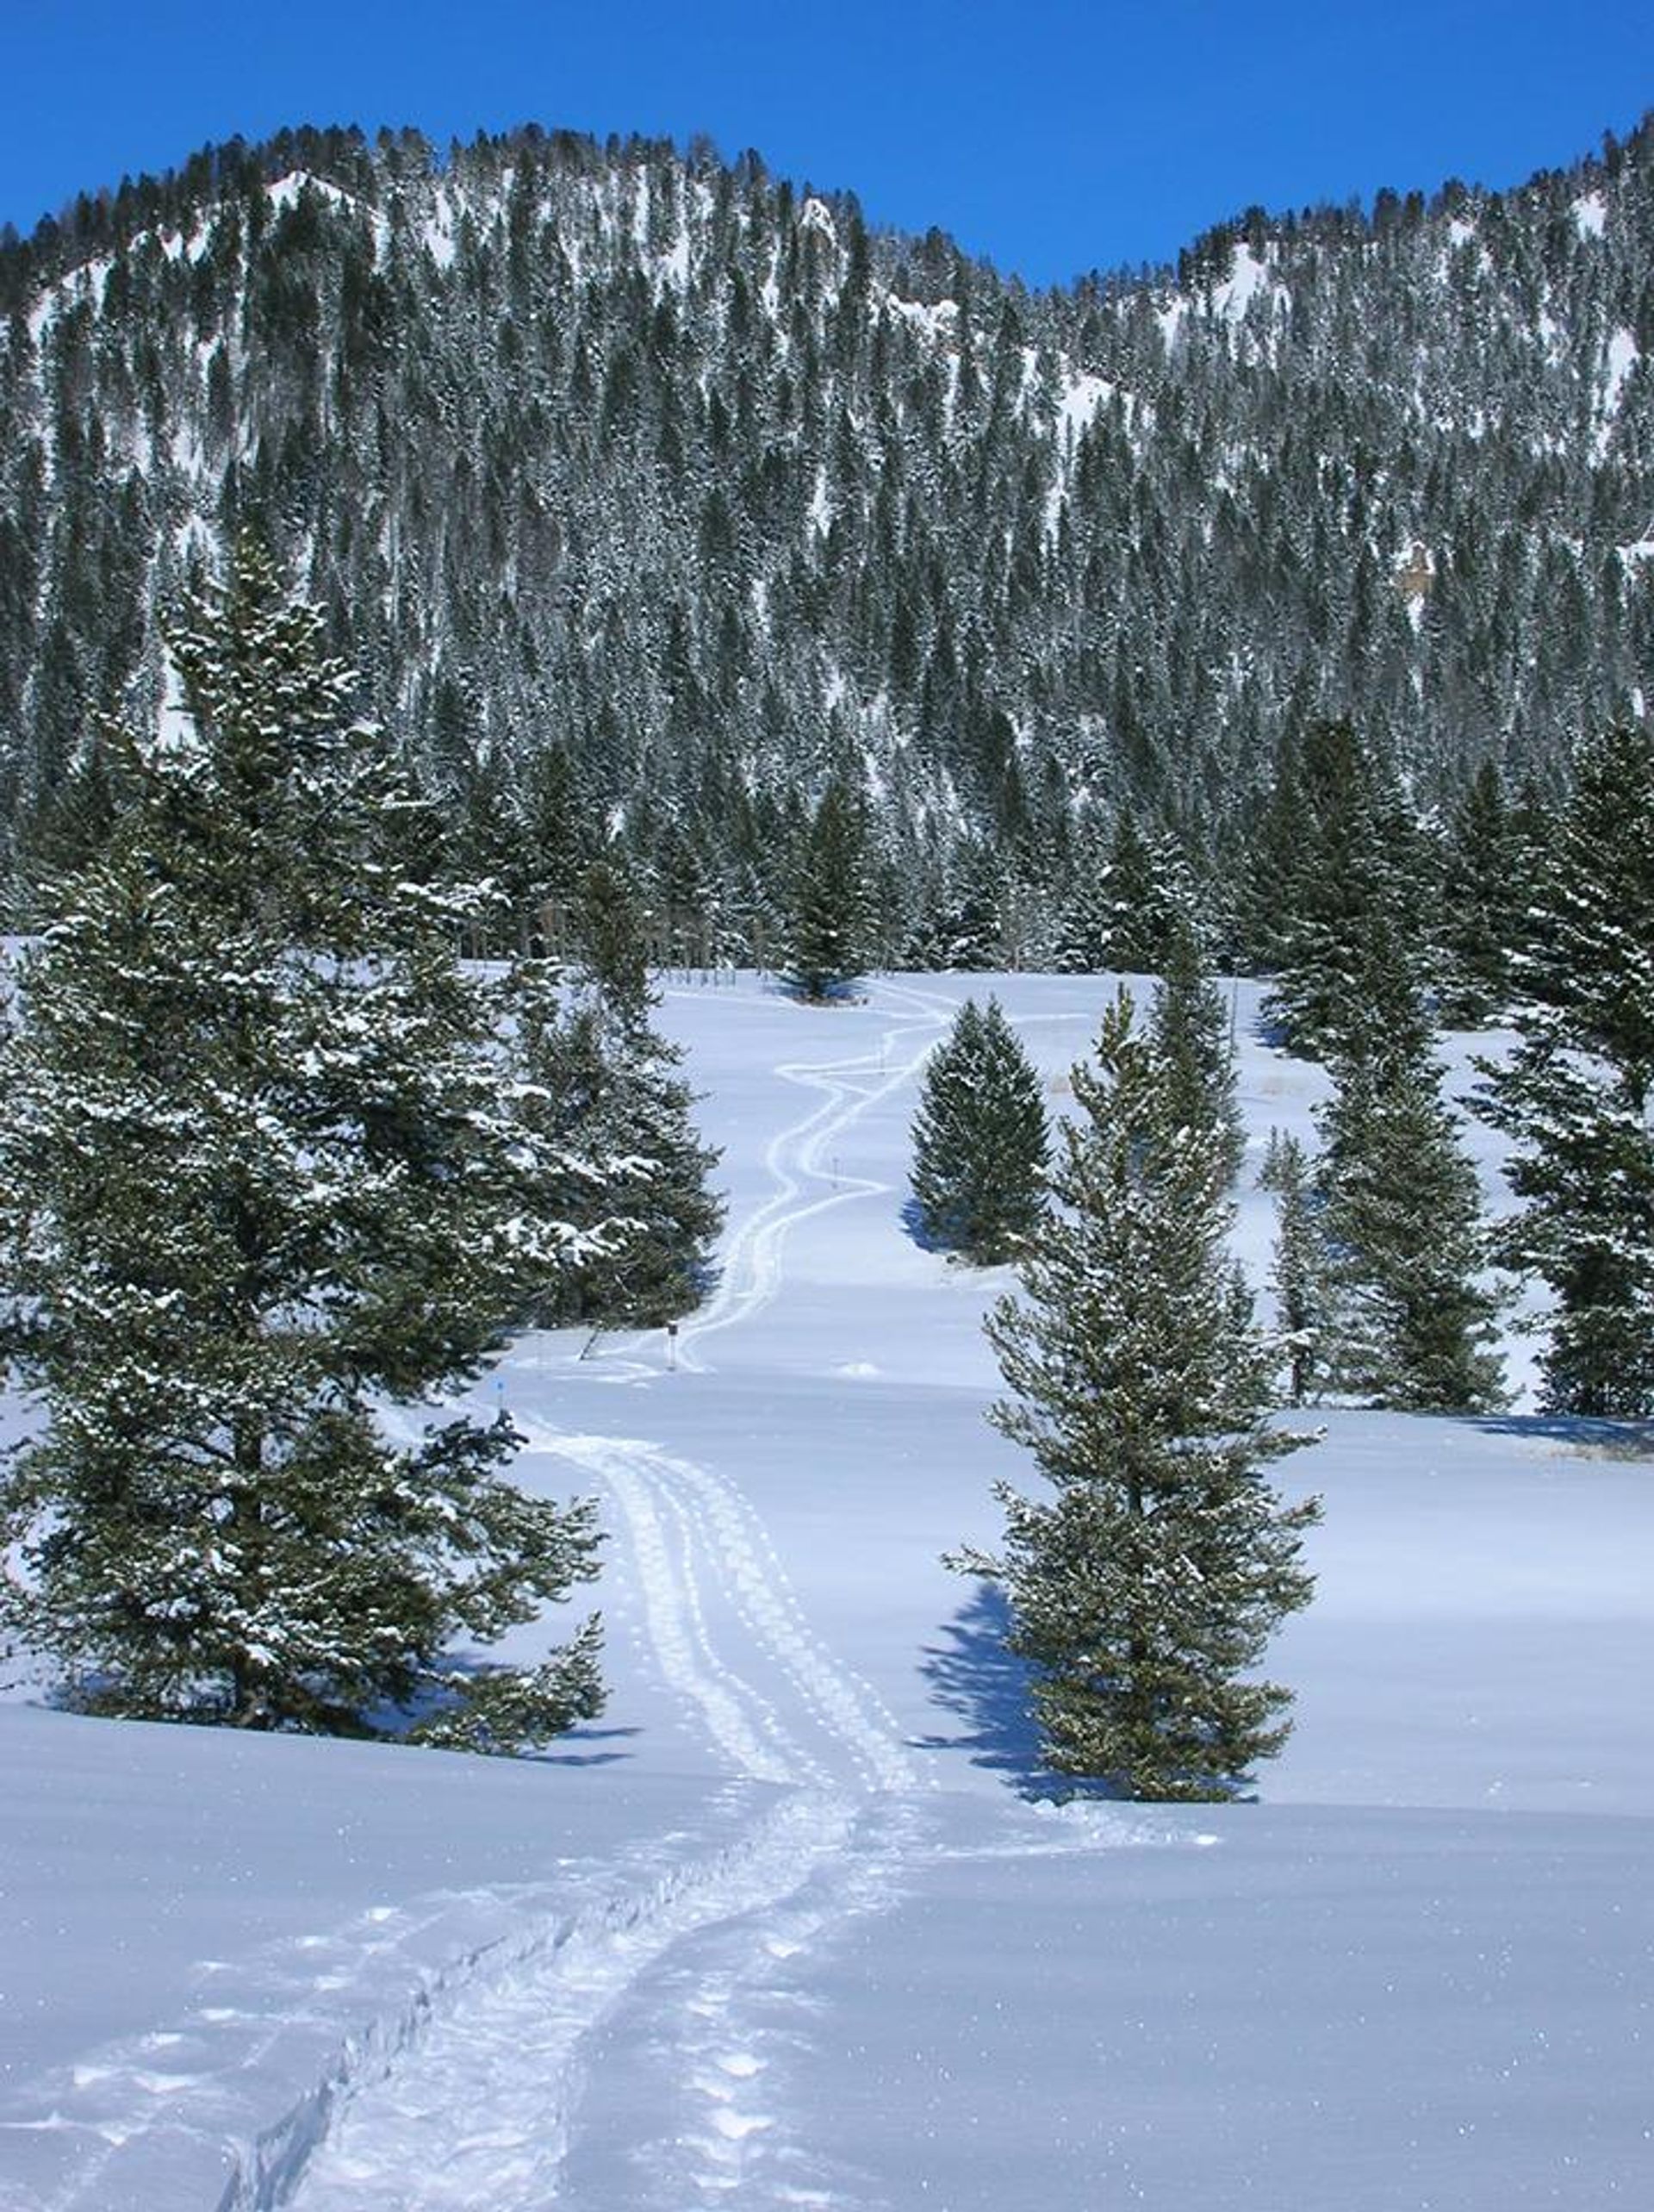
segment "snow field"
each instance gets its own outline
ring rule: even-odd
[[[948,976],[874,982],[858,1006],[799,1008],[760,987],[669,992],[662,1024],[684,1041],[733,1199],[718,1291],[678,1337],[525,1337],[481,1397],[501,1397],[530,1440],[518,1472],[529,1486],[605,1499],[610,1710],[536,1764],[127,1727],[0,1705],[3,1755],[27,1785],[0,1801],[0,1878],[11,1943],[0,1956],[0,2207],[9,2212],[298,2206],[299,2211],[829,2206],[849,2211],[1046,2212],[1052,2206],[1482,2212],[1651,2202],[1654,1765],[1651,1470],[1620,1438],[1534,1421],[1431,1422],[1341,1411],[1278,1479],[1326,1495],[1317,1603],[1278,1639],[1271,1668],[1298,1692],[1298,1731],[1249,1804],[1183,1810],[1029,1800],[1032,1744],[991,1597],[942,1570],[942,1548],[996,1534],[992,1480],[1028,1472],[981,1418],[998,1381],[977,1324],[1008,1275],[975,1276],[917,1248],[902,1228],[909,1123],[922,1058],[967,992],[996,991],[1042,1067],[1054,1107],[1112,988],[1096,978]],[[1269,1209],[1250,1185],[1272,1123],[1306,1134],[1322,1078],[1259,1042],[1247,988],[1236,1006],[1251,1149],[1237,1245],[1255,1278],[1267,1263]]]

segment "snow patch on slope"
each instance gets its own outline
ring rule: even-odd
[[[956,334],[958,308],[955,301],[945,299],[932,305],[886,294],[886,310],[935,341],[949,342]]]
[[[457,253],[453,208],[446,192],[439,188],[433,198],[432,210],[420,228],[420,241],[438,267],[445,270],[451,266]]]
[[[1266,259],[1257,256],[1246,240],[1235,244],[1229,276],[1213,286],[1209,296],[1213,310],[1225,320],[1239,323],[1259,293],[1278,291],[1281,288]]]
[[[1090,427],[1100,408],[1112,399],[1117,389],[1112,382],[1086,371],[1071,374],[1060,396],[1056,419],[1057,439],[1060,448],[1077,439]]]
[[[336,184],[306,171],[294,171],[267,184],[264,190],[270,203],[277,212],[283,212],[292,208],[306,190],[312,191],[337,206],[354,208],[356,203],[351,196]]]
[[[1595,455],[1600,459],[1607,450],[1627,381],[1641,357],[1635,337],[1631,331],[1622,327],[1612,333],[1607,346],[1601,375],[1598,427],[1595,442]]]

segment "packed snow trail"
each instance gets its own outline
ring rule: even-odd
[[[416,2039],[382,2060],[346,2071],[330,2127],[289,2200],[307,2212],[526,2212],[568,2199],[569,2149],[581,2140],[584,2171],[601,2176],[623,2159],[627,2202],[674,2208],[727,2201],[757,2162],[793,2171],[779,2119],[744,2093],[765,2066],[740,2038],[739,2003],[791,1957],[829,1940],[834,1927],[893,1897],[917,1831],[921,1776],[877,1694],[836,1660],[809,1626],[762,1522],[731,1482],[646,1440],[563,1434],[531,1415],[513,1414],[531,1455],[561,1460],[596,1478],[620,1512],[659,1671],[699,1719],[712,1753],[756,1804],[745,1834],[705,1860],[619,1881],[612,1895],[550,1928],[501,1973],[468,1983]],[[786,1236],[808,1217],[885,1185],[843,1174],[822,1193],[824,1150],[870,1106],[911,1080],[952,1002],[889,985],[886,994],[914,1012],[872,1051],[819,1065],[789,1064],[776,1073],[826,1095],[767,1147],[772,1194],[729,1240],[718,1295],[683,1334],[682,1364],[706,1372],[693,1349],[700,1338],[753,1318],[780,1293]],[[651,2144],[607,2139],[598,2108],[583,2137],[594,2037],[622,2034],[628,2018],[640,2068],[670,2077],[652,2109],[682,2112]],[[915,1027],[926,1033],[923,1050],[890,1063]],[[811,2201],[787,2181],[777,2201]]]
[[[562,1436],[519,1420],[534,1452],[568,1460],[605,1482],[625,1518],[655,1652],[667,1680],[697,1708],[713,1744],[736,1771],[755,1781],[902,1791],[919,1786],[918,1771],[900,1742],[895,1721],[871,1688],[832,1656],[808,1625],[762,1523],[736,1487],[708,1469],[640,1442],[600,1436]],[[791,1725],[780,1721],[774,1696],[755,1685],[714,1648],[703,1594],[715,1589],[755,1663],[790,1700]]]
[[[715,2001],[695,1985],[686,2020],[731,2010],[731,1996],[771,1962],[824,1939],[836,1922],[893,1894],[911,1812],[869,1813],[869,1792],[914,1792],[917,1775],[875,1696],[836,1662],[808,1628],[755,1517],[729,1484],[644,1442],[558,1435],[530,1426],[530,1451],[568,1461],[601,1479],[625,1518],[655,1654],[668,1680],[698,1712],[712,1748],[746,1786],[784,1789],[736,1846],[640,1890],[625,1890],[581,1916],[500,1978],[468,1991],[376,2080],[357,2078],[341,2116],[313,2159],[296,2202],[308,2212],[527,2212],[565,2197],[561,2173],[588,2097],[588,2040],[630,2003],[647,2023],[656,2010],[638,1986],[694,1938],[704,1942]],[[765,2135],[764,2157],[780,2155],[774,2115],[744,2111],[712,2055],[696,2059],[694,2037],[654,2037],[649,2050],[689,2066],[687,2103],[705,2109],[700,2129],[656,2147],[663,2205],[712,2201],[756,2153],[748,2136]],[[755,1667],[746,1673],[725,1655],[703,1597],[715,1587]],[[790,1703],[789,1720],[754,1674],[766,1667]],[[667,2153],[687,2145],[688,2171]]]
[[[783,1062],[774,1070],[781,1080],[824,1094],[818,1104],[770,1140],[764,1162],[774,1187],[769,1197],[729,1236],[719,1256],[719,1280],[712,1298],[683,1324],[680,1337],[679,1362],[688,1370],[704,1372],[707,1366],[699,1349],[706,1338],[752,1318],[774,1300],[784,1282],[782,1249],[790,1232],[804,1222],[855,1198],[880,1195],[890,1187],[880,1181],[836,1170],[827,1148],[871,1108],[914,1081],[944,1025],[957,1013],[957,1002],[942,994],[886,981],[878,986],[880,1000],[909,1014],[883,1033],[877,1050],[822,1062]],[[908,1049],[916,1031],[924,1039],[916,1050]]]
[[[644,1971],[612,2010],[597,2036],[577,2129],[563,2164],[558,2203],[583,2212],[691,2212],[693,2207],[831,2205],[844,2212],[867,2206],[866,2178],[822,2149],[815,2028],[820,2006],[811,1985],[830,1950],[844,1943],[858,1922],[886,1910],[912,1887],[914,1865],[932,1841],[929,1801],[905,1796],[864,1799],[840,1849],[817,1860],[797,1886],[759,1912],[686,1938]]]
[[[594,2029],[637,1980],[676,1946],[703,1932],[774,1916],[845,1847],[855,1815],[845,1801],[797,1791],[765,1811],[741,1842],[706,1864],[675,1870],[652,1888],[617,1894],[551,1934],[543,1949],[437,2017],[416,2047],[399,2055],[377,2082],[358,2080],[339,2120],[314,2157],[295,2202],[308,2212],[536,2212],[561,2197],[560,2176],[587,2084],[581,2050]]]

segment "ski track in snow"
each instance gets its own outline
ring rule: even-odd
[[[697,1706],[711,1738],[739,1773],[750,1779],[787,1785],[899,1791],[919,1787],[919,1773],[900,1743],[895,1722],[872,1689],[831,1656],[807,1623],[763,1525],[736,1488],[711,1471],[642,1442],[603,1436],[563,1436],[528,1425],[530,1449],[570,1461],[606,1482],[627,1520],[656,1655],[669,1684]],[[774,1701],[719,1656],[709,1635],[701,1592],[713,1586],[768,1672],[786,1682],[796,1707],[818,1740],[808,1748],[779,1719]]]
[[[801,2180],[806,2163],[755,2086],[769,2062],[754,2053],[741,2016],[789,1959],[829,1941],[835,1928],[895,1896],[922,1806],[917,1774],[875,1695],[838,1665],[809,1629],[755,1517],[728,1483],[647,1443],[603,1436],[566,1436],[527,1424],[529,1450],[572,1462],[604,1482],[625,1517],[651,1641],[665,1679],[692,1706],[741,1787],[759,1793],[766,1807],[737,1844],[584,1912],[501,1975],[462,1991],[418,2040],[372,2074],[358,2071],[293,2201],[305,2212],[520,2212],[571,2200],[565,2166],[575,2152],[601,2171],[619,2153],[601,2125],[601,2073],[588,2056],[594,2036],[629,2036],[643,2047],[621,2072],[668,2073],[652,2108],[677,2115],[647,2143],[625,2142],[625,2203],[674,2209],[728,2201],[759,2162],[775,2181],[772,2203],[848,2202]],[[743,1642],[787,1687],[793,1720],[784,1723],[773,1698],[723,1655],[702,1595],[715,1586]],[[673,1972],[673,1961],[699,1944],[706,1953]],[[672,1991],[664,2003],[652,1986],[662,1976]]]
[[[564,2165],[563,2201],[581,2212],[692,2212],[692,2207],[811,2205],[871,2209],[864,2177],[809,2148],[787,2125],[788,2111],[810,2109],[814,2022],[821,2006],[806,1978],[824,1951],[855,1917],[884,1910],[896,1897],[924,1836],[923,1800],[890,1795],[865,1800],[836,1850],[818,1859],[796,1888],[758,1914],[686,1941],[638,1978],[603,2028],[577,2138]]]
[[[785,1943],[798,1916],[787,1909],[818,1869],[843,1854],[855,1818],[849,1801],[799,1790],[775,1803],[739,1842],[706,1864],[677,1868],[641,1894],[624,1892],[561,1928],[543,1948],[434,2020],[420,2041],[373,2083],[363,2079],[316,2154],[294,2202],[310,2212],[536,2212],[565,2197],[561,2178],[587,2091],[584,2049],[593,2034],[651,1969],[692,1937],[743,1928],[746,1943]],[[670,2177],[675,2195],[684,2182],[697,2191],[708,2153],[739,2159],[744,2134],[771,2128],[769,2113],[744,2112],[732,2096],[712,2112],[713,2143],[682,2145],[692,2171]]]
[[[934,1773],[914,1760],[878,1694],[836,1659],[810,1627],[762,1520],[733,1482],[644,1440],[562,1431],[514,1413],[530,1454],[570,1463],[606,1488],[625,1524],[655,1661],[731,1775],[722,1802],[741,1824],[718,1841],[681,1834],[640,1843],[608,1868],[563,1876],[552,1901],[525,1898],[518,1931],[436,1972],[340,2051],[310,2094],[241,2157],[220,2212],[538,2212],[564,2203],[602,2212],[682,2212],[715,2204],[867,2206],[857,2175],[830,2171],[787,2133],[787,2104],[807,2109],[808,2079],[787,2080],[807,2061],[805,1969],[839,1930],[893,1902],[936,1845],[927,1813]],[[783,1293],[786,1240],[801,1222],[889,1186],[825,1165],[830,1144],[913,1077],[957,1005],[950,997],[886,981],[874,987],[893,1018],[875,1050],[775,1071],[819,1097],[766,1148],[772,1192],[726,1241],[717,1293],[681,1331],[680,1364],[704,1374],[704,1340],[753,1319]],[[141,2053],[85,2086],[151,2112],[171,2101],[152,2057]],[[603,1359],[606,1376],[639,1380],[660,1374],[656,1334]],[[365,1961],[346,1941],[316,1988],[347,1983]],[[1099,1830],[1029,1841],[1036,1853],[1124,1840]],[[327,1968],[331,1939],[302,1963]],[[650,2123],[640,2131],[635,2116],[644,2087]],[[61,2209],[98,2203],[78,2188]],[[124,2128],[112,2115],[105,2139],[118,2148]]]
[[[266,2198],[314,2212],[519,2212],[569,2200],[571,2152],[583,2171],[625,2163],[623,2200],[600,2184],[592,2201],[673,2208],[749,2200],[760,2168],[768,2203],[849,2203],[842,2190],[811,2173],[760,2089],[769,2065],[742,2024],[748,2005],[845,1922],[893,1897],[921,1823],[924,1780],[876,1692],[838,1662],[809,1626],[762,1521],[732,1483],[644,1440],[565,1434],[516,1413],[529,1453],[570,1462],[606,1487],[625,1522],[656,1663],[757,1809],[743,1836],[709,1857],[626,1887],[550,1929],[499,1973],[474,1977],[396,2049],[348,2067],[298,2184]],[[881,985],[898,1019],[875,1050],[776,1072],[822,1096],[766,1150],[772,1193],[727,1242],[717,1294],[684,1329],[678,1355],[687,1370],[706,1372],[698,1348],[706,1337],[752,1319],[781,1293],[786,1238],[801,1221],[886,1186],[824,1166],[828,1147],[861,1115],[911,1081],[954,1004],[942,995]],[[589,2061],[595,2037],[630,2039],[636,2069],[667,2077],[651,2106],[664,2115],[656,2137],[643,2144],[605,2131]],[[606,1371],[655,1373],[624,1354]],[[915,1028],[925,1034],[920,1052],[902,1050]]]
[[[783,1248],[789,1232],[800,1223],[854,1199],[880,1194],[890,1187],[879,1181],[841,1174],[823,1162],[829,1144],[867,1110],[912,1081],[930,1050],[936,1034],[958,1010],[954,1000],[886,981],[879,988],[881,1000],[892,1002],[892,1012],[908,1016],[883,1034],[879,1050],[819,1063],[785,1063],[774,1070],[779,1078],[823,1094],[820,1103],[770,1141],[764,1161],[774,1187],[769,1198],[730,1237],[720,1257],[720,1279],[713,1296],[681,1331],[679,1361],[689,1371],[707,1371],[698,1348],[707,1337],[751,1318],[775,1299],[784,1280]],[[926,1039],[917,1052],[896,1058],[916,1028]]]

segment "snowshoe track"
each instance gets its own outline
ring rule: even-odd
[[[621,1894],[548,1931],[537,1948],[432,2020],[421,2039],[375,2072],[357,2072],[292,2203],[307,2212],[539,2212],[561,2196],[560,2178],[586,2085],[582,2052],[587,2038],[639,1980],[678,1944],[734,1921],[766,1922],[810,1882],[817,1869],[844,1851],[855,1816],[849,1802],[800,1791],[772,1808],[741,1841],[703,1865],[669,1872],[644,1891]]]
[[[920,1787],[920,1773],[902,1746],[894,1719],[873,1689],[835,1659],[809,1627],[763,1524],[735,1487],[711,1471],[642,1442],[529,1430],[531,1449],[569,1460],[606,1482],[626,1517],[656,1653],[668,1680],[698,1705],[707,1730],[741,1773],[757,1780],[817,1785],[830,1779],[862,1789],[900,1791]],[[720,1583],[724,1601],[768,1672],[781,1676],[816,1725],[821,1742],[804,1748],[777,1718],[773,1703],[714,1653],[708,1634],[700,1592]]]
[[[579,2132],[594,2038],[624,2032],[653,2037],[681,2123],[640,2148],[625,2186],[661,2209],[730,2202],[762,2169],[769,2203],[847,2203],[840,2189],[816,2187],[753,2086],[770,2065],[742,2034],[738,2009],[846,1918],[889,1899],[916,1825],[921,1775],[886,1707],[811,1630],[762,1523],[737,1489],[717,1474],[641,1440],[562,1434],[517,1414],[529,1451],[571,1462],[606,1486],[625,1521],[656,1662],[731,1767],[733,1788],[755,1795],[762,1807],[743,1836],[698,1861],[660,1870],[638,1854],[629,1885],[528,1934],[503,1957],[414,2007],[395,2036],[371,2033],[346,2050],[333,2077],[285,2130],[289,2151],[225,2202],[224,2212],[294,2205],[302,2212],[528,2212],[568,2199],[569,2151]],[[727,1241],[718,1293],[681,1333],[681,1364],[704,1372],[700,1342],[761,1312],[782,1290],[787,1233],[802,1220],[886,1186],[827,1167],[828,1146],[862,1114],[911,1081],[954,1005],[942,995],[886,983],[876,988],[896,1019],[875,1050],[777,1072],[824,1096],[766,1149],[773,1193]],[[656,2004],[668,1989],[675,2032],[662,2043]],[[598,2167],[619,2153],[598,2141],[590,2153]],[[764,1682],[786,1689],[786,1721]]]

